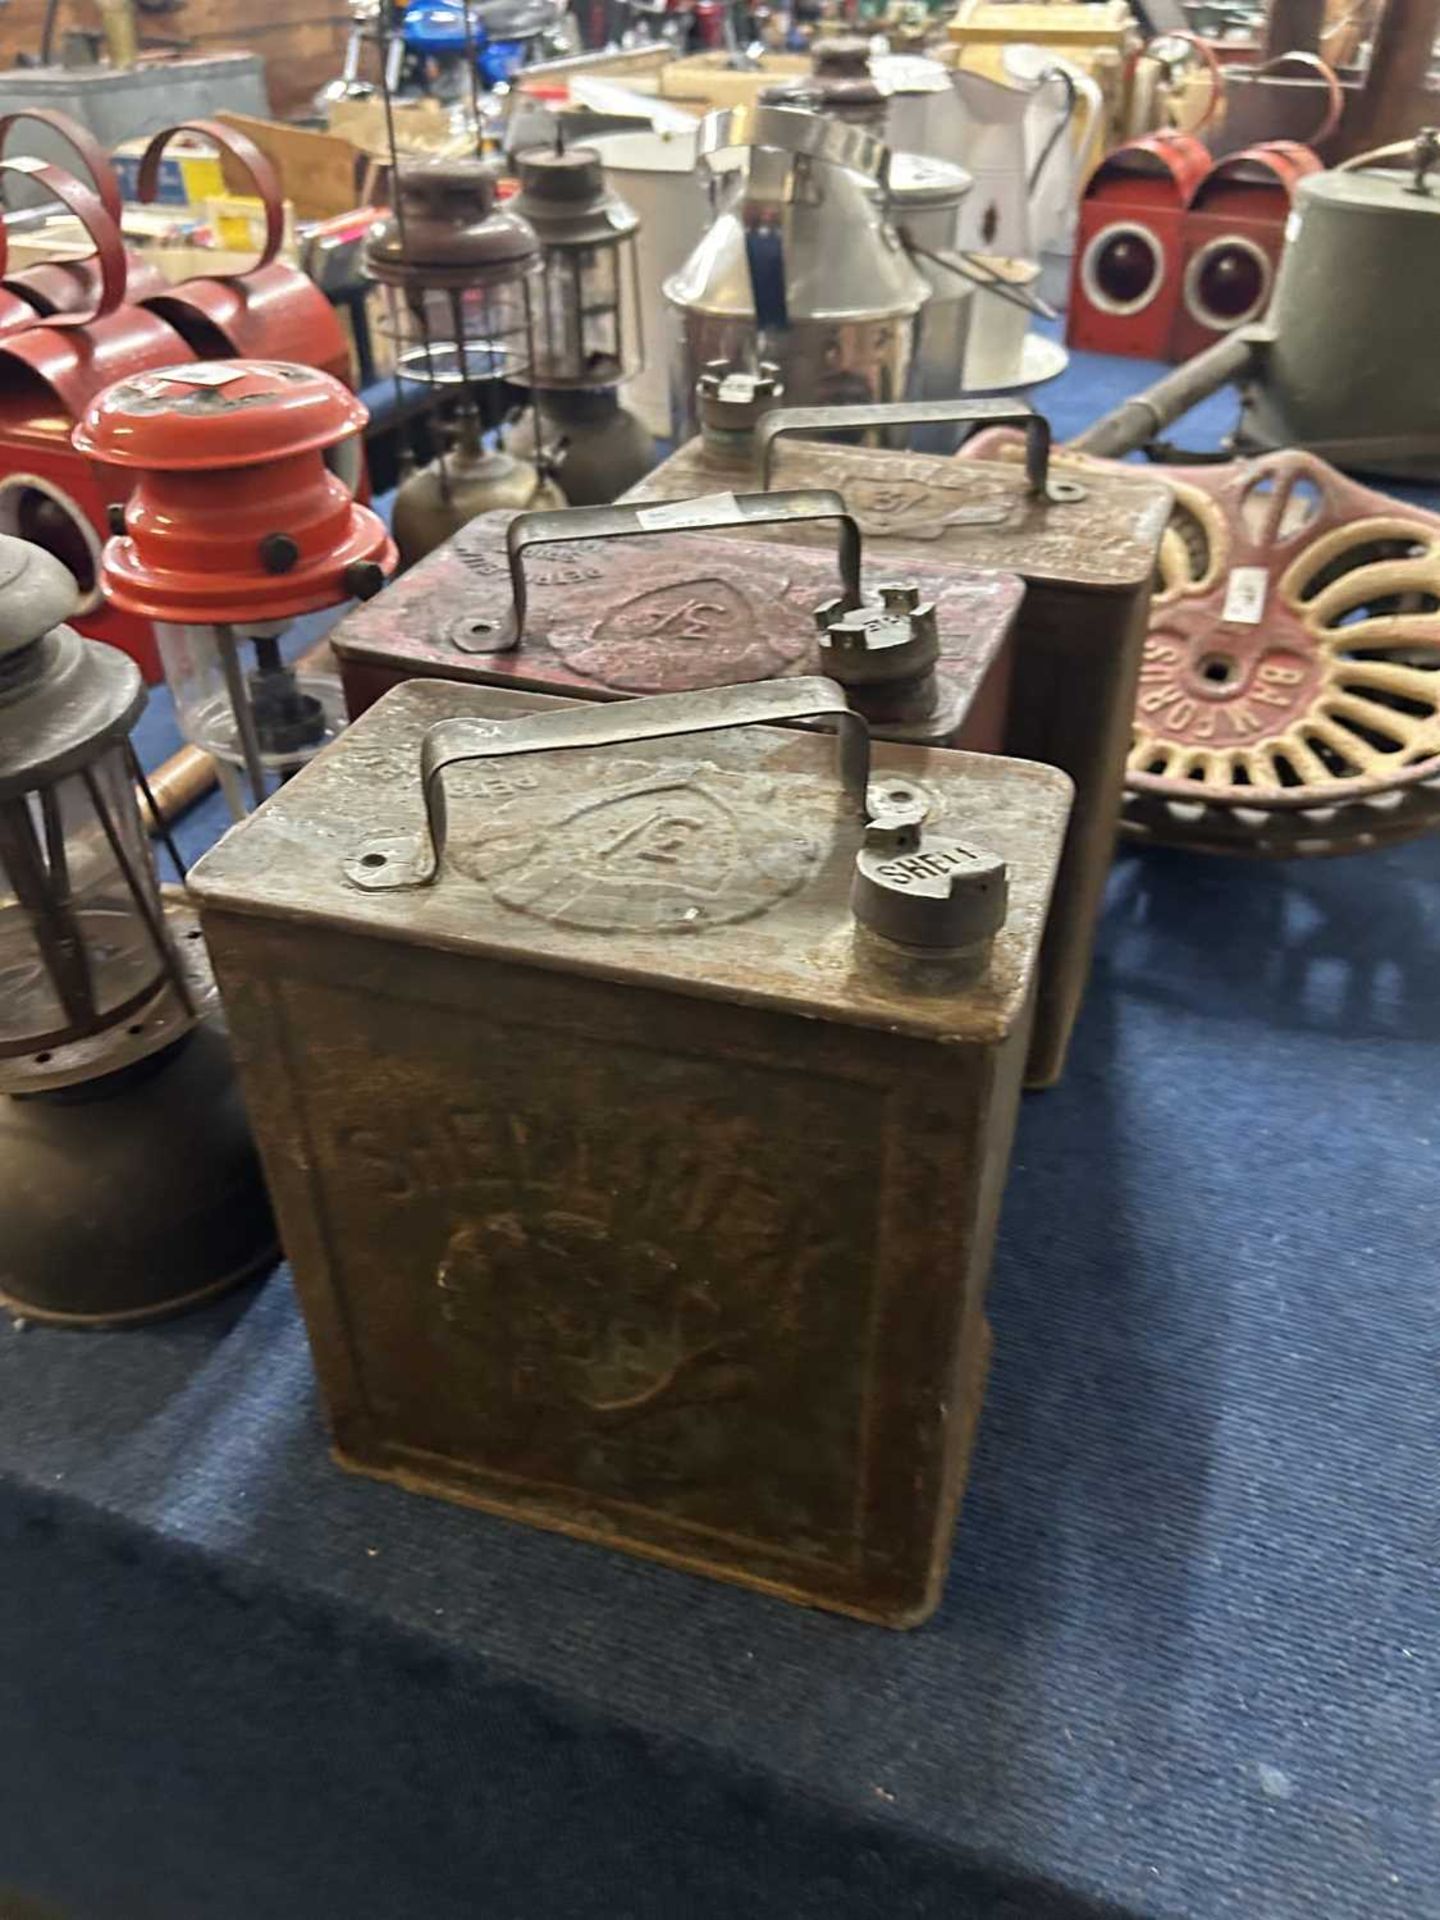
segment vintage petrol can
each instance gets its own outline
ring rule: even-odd
[[[755,410],[743,376],[728,406],[718,391],[710,397],[708,434],[689,441],[624,498],[637,503],[682,498],[720,488],[824,485],[840,492],[876,561],[900,573],[933,559],[1016,571],[1027,585],[1016,626],[1003,751],[1062,767],[1076,784],[1075,806],[1044,954],[1028,1085],[1047,1086],[1059,1078],[1088,973],[1095,923],[1113,850],[1151,588],[1171,500],[1165,485],[1148,475],[1050,476],[1048,423],[1014,401],[927,402],[868,407]],[[870,434],[899,425],[932,425],[957,418],[1026,427],[1029,455],[1026,465],[922,455],[867,446],[779,442],[791,434]],[[808,537],[808,530],[772,529],[767,538]]]
[[[841,681],[877,735],[920,743],[998,750],[1008,697],[1009,639],[1024,590],[1017,575],[928,563],[866,578],[858,530],[836,494],[814,490],[749,497],[726,494],[687,503],[481,515],[373,604],[348,614],[331,635],[352,716],[401,678],[434,675],[593,699],[609,699],[819,671]],[[764,545],[757,536],[774,526],[814,526],[835,548],[834,556]]]
[[[832,681],[796,678],[602,706],[422,679],[397,687],[191,872],[342,1464],[407,1486],[868,1620],[912,1625],[938,1600],[990,1347],[983,1297],[1027,1044],[1035,964],[1071,791],[1055,769],[993,757],[878,743]],[[761,722],[823,720],[836,737]]]

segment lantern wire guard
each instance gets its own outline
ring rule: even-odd
[[[402,564],[408,566],[477,514],[492,508],[563,506],[567,500],[553,480],[554,459],[544,452],[533,394],[529,401],[532,460],[520,459],[506,448],[504,430],[515,415],[514,390],[527,388],[533,358],[536,287],[540,267],[538,241],[525,223],[497,205],[498,168],[479,159],[486,146],[486,104],[480,84],[476,19],[471,0],[459,0],[457,11],[463,25],[468,121],[463,133],[470,152],[455,158],[425,160],[402,153],[396,107],[401,31],[393,9],[381,9],[379,73],[390,167],[392,211],[371,233],[366,268],[383,289],[398,421],[400,479],[392,521]],[[433,457],[418,470],[412,436],[417,388],[432,426]]]
[[[399,168],[393,214],[373,231],[367,249],[368,271],[385,290],[401,418],[407,410],[406,383],[429,390],[439,423],[435,458],[418,471],[407,461],[392,520],[402,561],[409,565],[475,515],[490,508],[565,505],[542,454],[531,464],[484,440],[486,421],[482,395],[499,412],[506,386],[530,387],[535,356],[535,310],[541,271],[540,242],[527,222],[507,206],[496,205],[497,175],[493,166],[474,157],[416,162]]]
[[[62,622],[79,597],[72,576],[43,549],[0,535],[0,1214],[6,1225],[0,1260],[0,1301],[15,1317],[81,1325],[126,1324],[193,1305],[261,1270],[277,1257],[269,1206],[231,1072],[222,1019],[197,923],[183,900],[163,895],[150,860],[136,794],[137,767],[128,735],[146,700],[137,666],[117,650],[83,639]]]

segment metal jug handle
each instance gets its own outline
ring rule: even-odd
[[[161,159],[170,141],[181,133],[199,134],[247,170],[253,192],[262,202],[265,219],[264,235],[257,258],[243,269],[209,277],[233,282],[266,267],[274,261],[284,240],[284,202],[279,175],[273,163],[247,135],[223,123],[206,118],[179,122],[155,134],[144,150],[137,173],[137,199],[142,203],[152,202],[158,189]]]
[[[0,176],[17,173],[36,182],[81,223],[94,246],[99,275],[94,299],[89,309],[71,314],[55,314],[42,318],[37,314],[35,325],[58,330],[83,328],[115,311],[124,299],[128,276],[128,262],[118,227],[110,218],[99,195],[73,175],[50,163],[26,157],[0,160]]]
[[[1047,418],[1023,403],[1012,400],[954,399],[774,409],[766,413],[755,427],[756,463],[763,488],[769,488],[774,445],[782,436],[894,425],[968,422],[1023,427],[1026,437],[1025,470],[1031,496],[1060,504],[1085,498],[1085,489],[1073,480],[1050,478],[1051,427]]]
[[[1202,36],[1183,28],[1156,34],[1149,42],[1133,51],[1126,61],[1121,73],[1121,91],[1128,97],[1141,58],[1154,58],[1163,62],[1163,56],[1154,53],[1154,49],[1168,43],[1181,43],[1198,54],[1206,72],[1210,90],[1204,111],[1188,132],[1197,135],[1214,120],[1224,105],[1225,74],[1214,49]]]
[[[1424,127],[1414,136],[1356,154],[1339,163],[1335,171],[1358,170],[1376,162],[1403,160],[1412,172],[1411,192],[1429,197],[1430,190],[1426,183],[1427,177],[1440,160],[1440,135],[1435,127]]]
[[[1276,72],[1284,66],[1302,66],[1317,74],[1325,83],[1327,91],[1327,108],[1318,126],[1301,142],[1313,148],[1329,138],[1338,127],[1344,111],[1345,101],[1339,78],[1332,67],[1317,54],[1301,51],[1282,52],[1252,69],[1237,70],[1247,79],[1259,78]]]
[[[457,624],[451,639],[459,651],[472,655],[509,651],[521,644],[528,610],[528,591],[523,558],[531,547],[589,539],[611,539],[749,525],[793,524],[827,520],[837,522],[837,558],[846,609],[858,608],[861,598],[861,537],[858,524],[837,492],[817,489],[740,494],[723,493],[657,505],[611,505],[521,512],[510,522],[505,536],[512,595],[511,613],[502,624],[478,619]]]
[[[858,820],[869,820],[870,739],[866,721],[849,706],[844,689],[826,678],[810,677],[747,683],[612,703],[580,703],[502,722],[469,717],[440,720],[427,728],[421,744],[420,770],[427,825],[419,835],[374,837],[343,864],[346,878],[368,891],[417,888],[432,885],[441,871],[447,835],[447,814],[443,778],[448,769],[488,759],[678,737],[748,725],[832,718],[837,726],[837,767],[841,784]]]

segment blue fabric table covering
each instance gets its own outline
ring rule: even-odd
[[[1092,987],[1064,1085],[1025,1102],[992,1285],[995,1367],[946,1598],[935,1621],[910,1635],[853,1625],[348,1477],[331,1464],[288,1276],[182,1321],[126,1334],[0,1333],[0,1880],[81,1920],[615,1920],[1174,1916],[1198,1920],[1421,1920],[1440,1914],[1436,1812],[1440,1423],[1436,1416],[1440,852],[1424,842],[1357,860],[1267,866],[1123,851],[1115,869]],[[1086,356],[1039,398],[1070,433],[1152,372]],[[183,823],[189,853],[222,824],[214,801]],[[152,761],[172,744],[159,698],[141,736]]]

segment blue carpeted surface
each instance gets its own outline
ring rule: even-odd
[[[772,1920],[1146,1915],[1209,1920],[1423,1920],[1440,1914],[1436,1821],[1440,1422],[1436,1416],[1440,853],[1421,844],[1356,861],[1266,867],[1128,852],[1117,863],[1092,989],[1065,1084],[1025,1103],[992,1290],[995,1371],[945,1606],[910,1636],[853,1626],[347,1478],[330,1464],[288,1280],[163,1329],[115,1336],[0,1335],[0,1880],[55,1901],[76,1920]],[[1146,369],[1088,359],[1042,396],[1063,435],[1140,382]],[[185,825],[192,850],[218,828],[213,804]],[[164,750],[158,701],[144,745]]]

